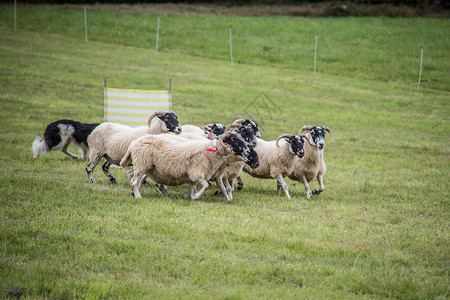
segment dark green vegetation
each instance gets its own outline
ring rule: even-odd
[[[89,43],[84,42],[83,13],[79,10],[30,7],[22,10],[17,33],[13,31],[11,7],[0,9],[0,156],[2,164],[0,179],[0,290],[2,297],[12,296],[71,298],[272,298],[447,298],[449,290],[449,65],[449,21],[437,19],[321,19],[217,17],[209,16],[161,16],[160,54],[154,51],[156,16],[142,13],[123,13],[98,10],[89,13]],[[99,123],[103,117],[103,78],[107,74],[110,87],[152,89],[167,88],[169,76],[173,78],[174,109],[182,123],[202,125],[214,121],[229,122],[239,117],[251,116],[260,123],[263,137],[269,140],[284,132],[294,133],[304,124],[329,126],[333,131],[336,143],[327,142],[325,153],[328,170],[325,176],[325,193],[307,200],[302,185],[288,180],[292,200],[276,194],[276,182],[256,180],[244,175],[245,187],[230,205],[214,195],[215,187],[211,187],[199,201],[188,202],[181,199],[188,186],[170,188],[171,198],[163,198],[152,184],[143,188],[143,199],[132,199],[124,170],[113,168],[119,183],[111,185],[98,167],[95,173],[98,184],[90,184],[84,170],[87,162],[72,160],[60,152],[54,152],[33,161],[30,147],[36,135],[41,135],[49,122],[63,118]],[[231,65],[228,59],[228,24],[234,24],[234,52],[236,64]],[[420,45],[425,49],[422,89],[417,91]],[[315,32],[319,34],[318,74],[312,75]]]

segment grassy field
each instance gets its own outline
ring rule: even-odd
[[[320,19],[273,17],[162,16],[160,53],[154,51],[156,14],[110,11],[97,8],[89,11],[89,43],[84,43],[83,12],[79,9],[20,7],[18,29],[14,32],[11,7],[1,6],[0,13],[0,153],[2,165],[0,177],[0,297],[83,299],[111,298],[290,299],[350,299],[371,298],[446,299],[449,295],[449,144],[450,86],[449,81],[450,21],[441,19],[378,19],[374,18]],[[47,123],[66,117],[84,122],[101,122],[103,118],[103,78],[106,74],[111,87],[154,89],[167,88],[169,76],[173,79],[174,108],[181,123],[201,125],[214,121],[226,123],[241,117],[251,117],[259,122],[263,139],[273,139],[283,132],[294,133],[303,125],[325,125],[332,128],[335,142],[328,140],[325,152],[328,171],[324,178],[325,192],[308,200],[302,185],[288,180],[292,200],[276,194],[276,182],[253,179],[244,174],[245,189],[235,193],[231,204],[214,195],[215,187],[208,189],[199,201],[182,201],[187,186],[169,188],[172,197],[164,199],[152,184],[143,188],[143,199],[132,198],[123,168],[113,168],[119,183],[111,185],[98,167],[95,172],[97,184],[90,184],[84,170],[87,161],[73,160],[58,151],[33,160],[31,146],[36,135],[42,135]],[[228,54],[228,27],[232,23],[235,34],[235,65],[230,64]],[[417,91],[420,46],[425,48],[423,82]],[[319,33],[318,74],[313,74],[314,34]]]

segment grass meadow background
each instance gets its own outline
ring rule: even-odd
[[[125,11],[98,6],[88,7],[89,43],[84,42],[83,8],[19,6],[17,29],[14,33],[13,6],[0,6],[0,153],[2,169],[0,176],[0,297],[75,299],[120,298],[281,299],[348,299],[371,298],[447,299],[449,294],[449,184],[450,24],[447,19],[357,18],[225,17],[206,15],[161,15],[160,48],[155,54],[157,14],[133,10]],[[280,133],[296,133],[302,125],[327,125],[333,130],[334,144],[327,138],[325,192],[307,200],[303,186],[288,179],[292,200],[276,194],[276,181],[261,181],[243,174],[244,190],[235,192],[232,204],[214,195],[214,184],[197,202],[181,200],[188,186],[170,188],[171,198],[164,198],[152,184],[143,188],[143,199],[132,198],[123,168],[112,169],[119,182],[113,186],[97,167],[95,174],[98,184],[90,184],[84,169],[88,161],[74,160],[57,151],[33,160],[31,145],[36,135],[42,135],[47,123],[65,118],[86,122],[103,121],[103,78],[108,75],[110,88],[167,89],[169,76],[173,79],[173,106],[182,124],[228,123],[239,117],[253,117],[260,125],[263,139],[275,139]],[[319,34],[317,74],[313,75],[314,35]],[[417,89],[421,46],[425,49],[421,88]],[[233,66],[229,59],[229,25],[233,27]]]

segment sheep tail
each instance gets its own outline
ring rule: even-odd
[[[129,166],[132,161],[131,152],[131,147],[129,147],[125,155],[120,162],[120,166],[123,167]]]
[[[32,145],[32,151],[34,154],[34,158],[40,157],[39,156],[47,153],[49,149],[45,141],[46,140],[42,140],[41,137],[37,136]]]

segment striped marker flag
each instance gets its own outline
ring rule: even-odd
[[[147,125],[148,118],[153,112],[163,110],[172,110],[172,96],[170,90],[141,90],[127,89],[105,88],[104,91],[104,110],[105,122],[112,122],[119,123],[133,127]]]

